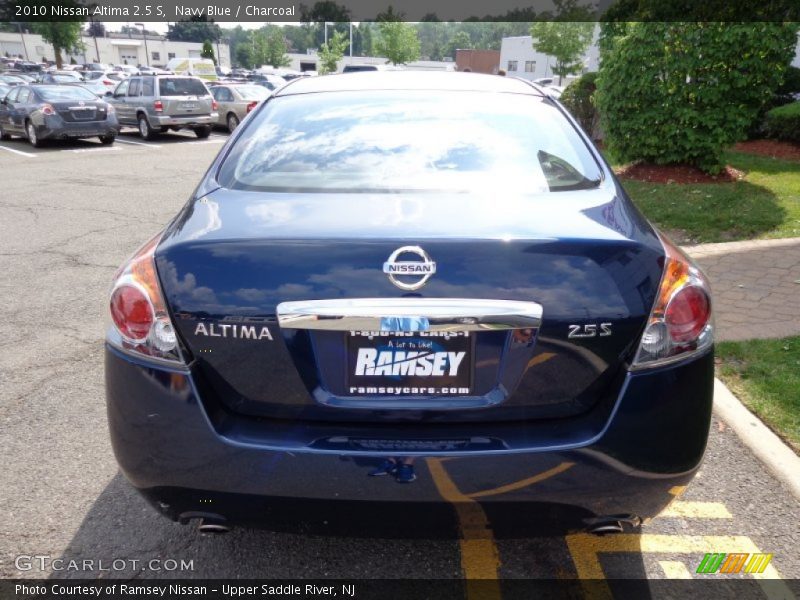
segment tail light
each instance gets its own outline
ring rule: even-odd
[[[706,278],[684,253],[670,242],[664,235],[660,237],[666,253],[664,269],[657,298],[641,340],[632,368],[645,368],[674,362],[702,352],[713,344],[713,322],[709,286]]]
[[[42,114],[47,115],[52,115],[56,114],[56,112],[52,105],[48,104],[43,104],[41,108],[41,110]]]
[[[216,111],[218,108],[218,104],[216,101],[212,99],[211,105],[212,109],[212,111]]]
[[[183,359],[174,327],[170,319],[160,287],[155,267],[154,252],[163,234],[158,234],[138,250],[129,261],[118,270],[113,284],[109,302],[110,314],[113,326],[109,329],[107,338],[108,342],[125,351],[159,359],[183,363]]]
[[[105,79],[101,82],[105,85],[110,86],[114,85],[114,82],[110,80],[106,79]]]
[[[162,112],[163,110],[163,102],[159,100],[155,100],[157,101],[154,101],[154,108],[155,112]]]
[[[249,103],[248,102],[246,109],[247,114],[257,107],[258,103],[259,102],[253,101]]]

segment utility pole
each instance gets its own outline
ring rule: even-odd
[[[351,59],[353,56],[353,32],[352,21],[350,21],[349,24],[349,48],[350,50],[349,53]]]
[[[100,63],[100,55],[99,48],[96,35],[95,30],[93,26],[94,22],[92,17],[90,17],[90,26],[96,50],[96,62]]]
[[[24,34],[22,29],[22,25],[21,23],[17,23],[19,30],[23,47],[25,56],[25,59],[29,61],[29,58],[26,44]]]
[[[145,47],[145,66],[149,66],[150,59],[148,50],[146,34],[145,25],[142,23],[135,23],[134,26],[140,26],[142,29],[143,38]]]

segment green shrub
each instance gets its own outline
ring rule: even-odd
[[[795,102],[780,106],[769,111],[766,116],[765,126],[767,134],[772,137],[797,143],[800,143],[800,102]]]
[[[622,161],[644,161],[659,164],[688,163],[713,173],[722,168],[722,155],[725,148],[742,139],[763,104],[772,97],[793,57],[797,38],[797,24],[757,22],[747,23],[715,23],[635,22],[618,28],[604,44],[596,100],[607,145],[612,153]]]
[[[788,102],[783,102],[784,104],[793,100],[795,95],[800,93],[800,68],[791,65],[785,72],[783,82],[776,91],[776,96],[788,98]]]
[[[560,97],[560,101],[581,125],[588,135],[595,137],[594,133],[597,127],[599,117],[594,102],[594,95],[596,87],[597,72],[591,72],[583,75],[570,83],[565,89]]]

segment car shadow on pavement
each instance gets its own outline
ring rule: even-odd
[[[83,564],[87,560],[96,561],[88,573],[84,569],[52,571],[52,578],[119,577],[189,577],[208,578],[231,577],[338,577],[371,578],[396,577],[398,562],[407,563],[403,571],[419,577],[460,577],[462,572],[459,539],[476,535],[468,523],[459,523],[457,507],[446,504],[414,504],[283,500],[272,501],[258,529],[238,527],[223,535],[199,533],[195,522],[183,526],[162,516],[119,473],[113,477],[91,507],[61,556],[64,564]],[[507,502],[486,509],[490,536],[494,539],[500,555],[501,570],[507,567],[509,577],[553,578],[576,572],[561,527],[554,527],[555,519],[563,518],[565,507]],[[624,557],[624,577],[646,577],[640,552],[633,552]],[[147,567],[151,560],[192,560],[191,572]],[[105,570],[97,571],[97,561],[102,561]]]

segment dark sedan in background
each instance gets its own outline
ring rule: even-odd
[[[90,91],[74,85],[56,85],[39,84],[16,86],[0,101],[0,138],[6,140],[15,135],[26,137],[33,146],[40,147],[45,140],[58,139],[72,139],[98,137],[103,144],[113,144],[120,130],[115,111],[113,107]]]
[[[106,389],[112,444],[123,473],[163,514],[180,521],[202,520],[201,530],[223,530],[235,523],[291,522],[324,530],[332,515],[348,515],[354,527],[375,507],[386,507],[384,521],[446,523],[445,502],[480,503],[487,512],[516,510],[515,520],[600,531],[618,531],[658,514],[673,498],[672,487],[687,484],[703,460],[710,422],[713,380],[713,327],[708,284],[696,266],[638,213],[598,150],[556,100],[537,86],[518,79],[475,74],[392,71],[295,79],[256,107],[230,137],[181,212],[117,272],[110,296],[111,321],[106,340]]]

